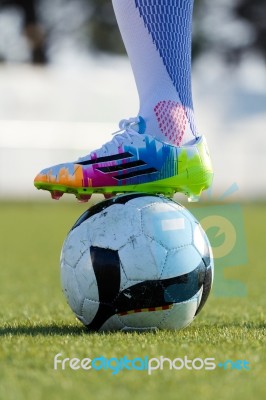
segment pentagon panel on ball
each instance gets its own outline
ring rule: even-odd
[[[181,205],[165,197],[140,193],[136,193],[117,196],[95,205],[82,214],[69,233],[63,245],[61,256],[61,278],[63,290],[69,305],[78,318],[89,330],[98,331],[170,329],[181,329],[190,324],[206,302],[211,289],[213,278],[213,261],[209,241],[197,220]]]

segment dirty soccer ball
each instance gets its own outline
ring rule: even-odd
[[[117,196],[91,207],[77,221],[69,233],[63,245],[61,256],[61,278],[63,290],[69,305],[78,318],[89,330],[100,331],[161,329],[180,329],[189,325],[205,304],[211,289],[213,277],[213,260],[209,242],[199,223],[190,212],[176,202],[160,196],[137,193]]]

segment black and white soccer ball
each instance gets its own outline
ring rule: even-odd
[[[89,330],[100,331],[161,329],[181,329],[190,324],[206,302],[211,289],[213,278],[213,258],[208,238],[193,215],[181,205],[164,197],[137,193],[117,196],[109,200],[104,201],[88,209],[78,220],[69,233],[63,245],[61,256],[61,278],[63,291],[69,305],[77,317]]]

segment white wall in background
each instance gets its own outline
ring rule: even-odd
[[[34,177],[40,169],[60,162],[71,161],[86,154],[111,138],[110,133],[116,131],[119,119],[135,116],[138,110],[138,99],[133,78],[128,61],[123,58],[114,58],[103,57],[96,59],[88,59],[86,63],[78,64],[69,62],[64,65],[41,68],[24,65],[0,66],[0,197],[39,197],[48,195],[35,190],[32,183]],[[217,195],[222,194],[235,182],[239,186],[238,197],[245,198],[265,198],[266,194],[266,79],[265,68],[260,63],[249,60],[237,73],[224,67],[216,60],[206,58],[197,64],[193,74],[193,95],[197,124],[200,132],[205,134],[208,140],[215,170],[214,191]]]

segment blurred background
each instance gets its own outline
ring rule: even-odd
[[[114,17],[111,0],[0,0],[0,198],[26,198],[47,199],[49,194],[34,189],[32,182],[37,172],[50,165],[73,160],[88,153],[110,139],[110,133],[117,130],[119,119],[135,116],[138,111],[138,98],[132,73]],[[240,199],[264,199],[266,193],[266,0],[195,0],[193,35],[193,70],[192,79],[195,113],[199,131],[205,134],[208,140],[215,170],[213,193],[215,198],[223,195],[232,186],[238,188],[234,195]]]

